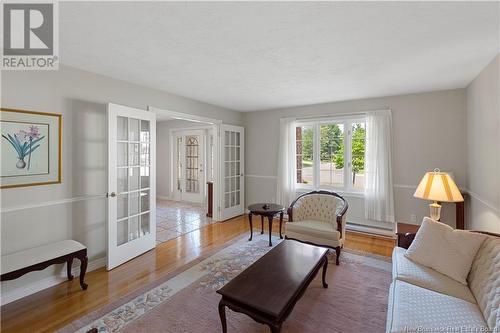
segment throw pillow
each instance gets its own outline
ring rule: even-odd
[[[485,235],[462,230],[456,230],[445,224],[425,217],[411,245],[406,252],[405,256],[410,259],[420,264],[431,268],[463,284],[467,285],[467,277],[471,267],[474,258],[479,248],[486,237]]]

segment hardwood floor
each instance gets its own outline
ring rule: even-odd
[[[103,268],[90,272],[86,276],[86,282],[90,285],[86,291],[81,291],[77,279],[58,285],[17,301],[1,307],[1,332],[51,332],[66,325],[82,316],[164,276],[197,258],[219,248],[226,243],[232,240],[249,234],[247,217],[242,216],[228,221],[212,224],[200,229],[160,244],[154,249],[109,272]],[[346,248],[388,256],[390,255],[395,244],[395,240],[387,238],[348,232],[346,238]],[[260,230],[260,223],[254,223],[254,231]],[[278,231],[278,224],[275,220],[273,231]]]

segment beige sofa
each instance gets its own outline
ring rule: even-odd
[[[467,280],[469,285],[462,284],[430,268],[418,264],[403,256],[406,250],[400,247],[395,247],[392,258],[393,262],[393,279],[390,289],[386,333],[409,332],[500,332],[500,237],[488,236],[480,248],[474,260]]]

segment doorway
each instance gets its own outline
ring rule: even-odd
[[[162,219],[168,215],[169,237],[173,237],[190,229],[202,227],[204,223],[211,223],[230,219],[244,213],[244,129],[241,127],[223,124],[220,120],[149,107],[149,111],[155,112],[157,120],[157,197],[158,217],[160,228]],[[204,222],[210,206],[212,215],[210,221]],[[202,222],[192,222],[193,217]],[[204,215],[200,215],[200,208]],[[212,199],[210,205],[208,198]],[[163,232],[158,228],[158,233]],[[190,228],[189,224],[195,225]]]
[[[208,123],[186,119],[176,119],[169,116],[157,119],[157,151],[158,155],[157,164],[158,171],[157,184],[157,244],[200,229],[217,221],[207,214],[209,210],[208,196],[209,192],[209,183],[213,181],[211,169],[213,165],[210,139],[213,135],[213,125]]]

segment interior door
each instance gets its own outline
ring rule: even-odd
[[[205,156],[204,133],[200,130],[185,132],[185,135],[183,139],[184,145],[184,168],[183,166],[184,181],[182,195],[182,200],[193,202],[202,203],[205,201]]]
[[[220,217],[222,221],[228,219],[244,214],[244,127],[233,126],[222,124],[220,128],[221,140],[220,139],[221,165],[222,180],[221,189],[222,187],[220,202]]]
[[[174,171],[174,180],[173,199],[177,200],[201,203],[205,202],[206,191],[204,186],[206,177],[206,173],[205,134],[203,130],[192,130],[177,132],[173,135],[174,143],[174,155],[172,167]]]
[[[156,128],[155,113],[110,103],[107,108],[108,118],[108,240],[107,270],[109,270],[155,247],[156,243],[156,181],[155,177],[156,153]]]

